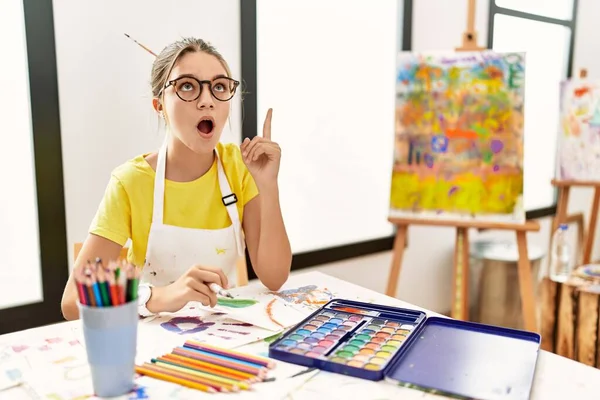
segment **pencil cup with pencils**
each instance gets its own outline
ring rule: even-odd
[[[138,317],[138,304],[137,293],[138,275],[136,269],[130,265],[115,266],[113,262],[105,269],[98,260],[93,267],[90,263],[79,271],[75,271],[79,295],[79,310],[82,323],[86,350],[95,395],[101,397],[113,397],[126,394],[134,388],[135,359],[137,346]]]

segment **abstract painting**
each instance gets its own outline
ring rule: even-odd
[[[235,348],[271,336],[275,332],[230,318],[227,314],[216,312],[207,311],[202,305],[192,302],[176,313],[159,315],[151,320],[144,321],[144,329],[149,332],[148,328],[152,329],[154,337],[160,337],[161,347],[164,345],[168,348],[182,344],[185,340],[192,339],[202,342],[209,342],[214,345],[226,348]],[[161,352],[154,349],[154,353]]]
[[[561,99],[560,122],[558,145],[557,179],[562,180],[585,181],[600,181],[600,82],[586,79],[573,79],[563,82],[561,89]]]
[[[460,219],[479,219],[493,221],[523,221],[525,217],[523,206],[523,145],[525,57],[523,53],[500,53],[485,51],[481,52],[433,53],[424,54],[404,52],[399,55],[397,64],[395,138],[394,161],[391,186],[390,217],[406,217]]]
[[[334,297],[330,290],[326,288],[323,288],[313,284],[290,289],[281,290],[277,292],[269,292],[285,301],[286,302],[307,307],[312,310],[320,307],[324,305]]]

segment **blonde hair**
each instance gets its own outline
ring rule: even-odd
[[[151,88],[153,97],[159,98],[161,95],[171,72],[178,60],[187,53],[200,52],[204,52],[217,58],[225,69],[228,77],[231,77],[231,72],[228,64],[223,57],[214,46],[204,40],[192,37],[188,37],[172,43],[164,48],[157,56],[152,66],[151,77]]]

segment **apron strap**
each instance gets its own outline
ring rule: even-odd
[[[152,223],[163,224],[164,211],[165,177],[168,134],[167,134],[158,152],[156,172],[154,181],[153,212]]]
[[[236,203],[238,202],[237,196],[232,192],[217,151],[215,152],[217,159],[218,179],[222,197],[222,201],[226,208],[232,223],[234,230],[238,255],[243,257],[244,253],[244,244],[242,240],[241,227],[239,216],[239,214]]]

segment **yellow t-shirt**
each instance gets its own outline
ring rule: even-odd
[[[138,266],[142,266],[145,258],[149,232],[152,220],[155,171],[145,159],[145,154],[131,159],[113,170],[102,200],[90,227],[89,232],[123,245],[131,238],[131,246],[128,251],[128,260]],[[218,178],[216,159],[207,173],[192,182],[176,182],[165,179],[164,224],[197,229],[222,229],[231,225],[231,220],[223,203]],[[258,190],[252,177],[242,159],[238,145],[218,143],[216,147],[231,189],[238,199],[237,205],[240,219],[242,222],[244,205],[258,194]]]

